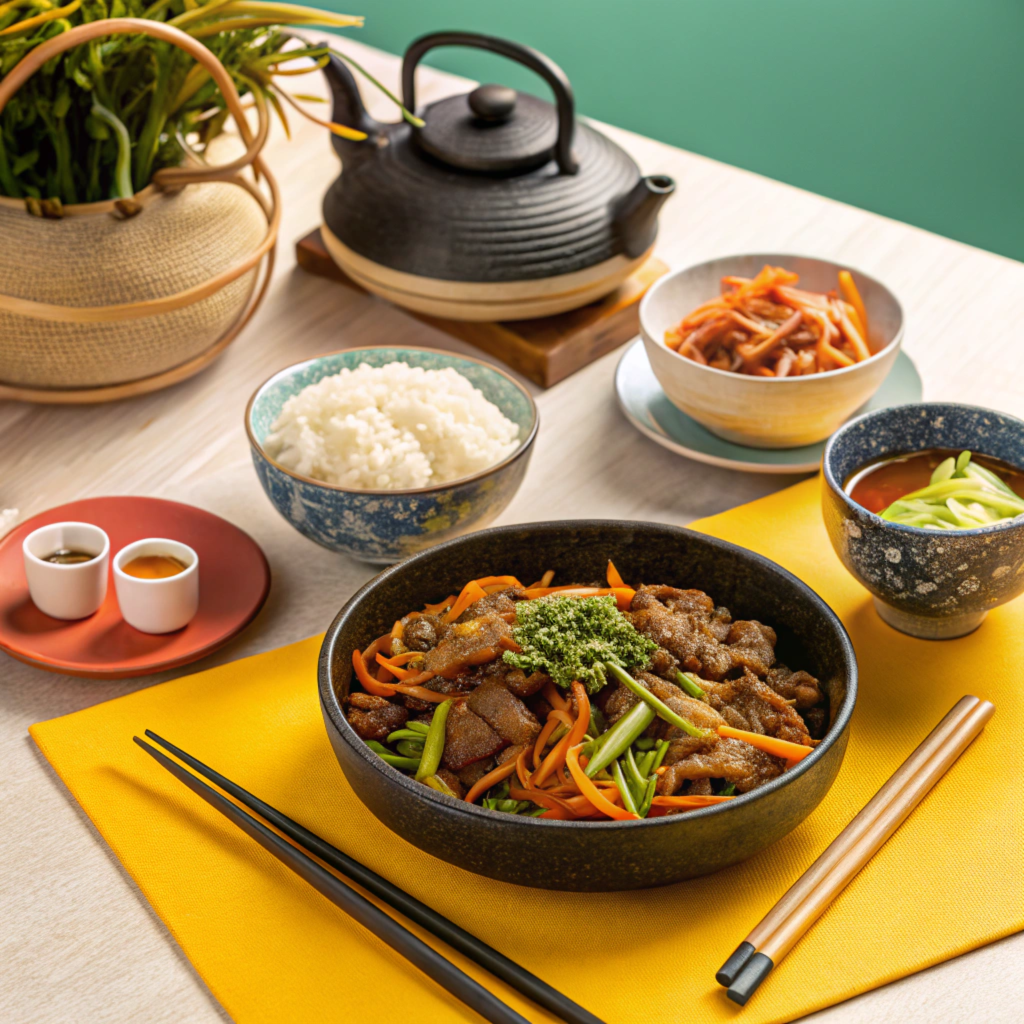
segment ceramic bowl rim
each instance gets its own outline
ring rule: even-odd
[[[746,380],[770,386],[793,385],[816,380],[832,380],[865,368],[901,346],[905,331],[906,317],[902,303],[891,289],[876,277],[848,263],[839,263],[823,257],[796,253],[770,253],[746,252],[714,257],[670,272],[654,283],[642,299],[639,309],[639,319],[642,336],[688,366],[734,381]],[[891,340],[881,349],[866,359],[847,367],[806,375],[781,377],[758,377],[743,375],[701,364],[689,359],[655,339],[644,323],[648,305],[660,289],[669,283],[710,264],[725,260],[744,259],[763,256],[783,260],[807,260],[827,265],[840,270],[847,270],[870,281],[884,291],[894,303],[899,315],[898,327]]]
[[[885,520],[852,500],[835,477],[829,459],[839,437],[863,421],[885,414],[890,414],[908,409],[935,408],[953,408],[997,415],[1015,423],[1024,439],[1024,420],[1007,413],[965,403],[936,401],[930,402],[907,403],[867,412],[847,421],[828,439],[822,457],[822,473],[828,487],[854,514],[865,517],[874,526],[918,536],[940,537],[953,541],[959,538],[995,534],[1024,526],[1024,518],[1017,517],[1001,523],[966,529],[938,531]]]
[[[384,496],[415,496],[441,493],[485,478],[500,471],[525,454],[534,442],[539,428],[539,411],[535,401],[527,388],[506,371],[484,360],[438,348],[406,345],[370,345],[322,353],[282,368],[263,381],[255,390],[248,401],[244,416],[246,434],[251,448],[274,469],[307,485],[353,495]],[[499,462],[469,475],[427,487],[402,489],[373,489],[353,488],[318,480],[290,470],[271,458],[255,436],[252,426],[252,413],[255,405],[269,387],[282,378],[290,376],[313,363],[346,353],[375,351],[381,349],[436,354],[477,364],[509,381],[526,399],[531,412],[531,426],[525,438],[521,440],[515,450]]]
[[[547,521],[494,527],[449,540],[386,568],[361,587],[344,605],[335,617],[325,635],[318,660],[318,687],[320,703],[343,741],[389,782],[398,786],[414,797],[427,800],[470,817],[482,816],[482,820],[503,821],[511,827],[539,827],[560,830],[670,827],[680,821],[726,814],[737,807],[745,807],[787,786],[817,764],[848,729],[856,705],[859,672],[856,654],[848,632],[836,614],[822,597],[807,584],[772,560],[747,548],[683,527],[643,521],[577,519]],[[711,547],[734,552],[787,579],[810,600],[833,629],[850,669],[845,696],[827,733],[816,748],[796,766],[775,779],[728,802],[690,811],[684,815],[663,816],[635,821],[562,821],[518,816],[490,810],[445,795],[410,779],[376,755],[355,732],[345,717],[331,683],[330,663],[333,650],[343,621],[376,586],[419,561],[456,546],[471,537],[498,536],[528,528],[561,528],[572,530],[627,525],[635,531],[651,529],[688,534]]]

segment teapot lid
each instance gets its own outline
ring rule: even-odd
[[[559,131],[558,116],[553,105],[529,94],[499,85],[480,85],[470,93],[444,99],[429,106],[424,113],[425,126],[414,134],[422,149],[447,165],[465,170],[489,173],[514,173],[533,169],[542,165],[552,158]]]

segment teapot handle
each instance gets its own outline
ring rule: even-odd
[[[522,64],[542,77],[550,86],[554,95],[558,117],[558,134],[555,149],[555,157],[561,173],[572,175],[578,171],[578,165],[572,153],[572,146],[575,124],[573,91],[569,80],[562,69],[542,53],[530,47],[510,41],[482,34],[459,31],[443,31],[425,35],[414,41],[405,51],[402,67],[402,86],[403,104],[408,110],[415,112],[415,72],[419,63],[428,51],[442,46],[461,46],[493,52]]]

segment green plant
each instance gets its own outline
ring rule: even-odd
[[[85,43],[51,59],[13,95],[0,117],[0,195],[68,204],[129,197],[146,186],[157,169],[180,164],[187,154],[200,157],[212,139],[221,132],[228,117],[224,102],[206,70],[176,46],[141,35],[116,35]],[[284,101],[309,116],[295,101],[315,101],[316,97],[288,95],[278,79],[317,70],[335,53],[361,71],[350,58],[325,44],[310,44],[291,35],[287,28],[319,25],[333,28],[361,25],[362,18],[262,0],[157,0],[147,5],[140,0],[72,0],[63,6],[51,0],[0,0],[0,76],[5,76],[31,49],[77,25],[107,18],[136,17],[171,24],[204,43],[228,70],[242,96],[259,91],[274,108],[287,131]],[[364,138],[360,132],[314,117],[316,121],[340,136]]]

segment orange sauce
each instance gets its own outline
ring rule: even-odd
[[[959,456],[959,449],[931,449],[921,452],[887,457],[864,465],[854,472],[844,484],[844,489],[851,499],[870,512],[880,513],[896,500],[929,484],[932,472],[945,458]],[[1024,498],[1024,471],[1001,460],[973,453],[971,461],[995,473],[1019,495]]]
[[[185,571],[187,567],[183,562],[173,556],[167,555],[151,555],[136,557],[122,567],[122,571],[126,574],[141,579],[159,579],[172,577]]]

